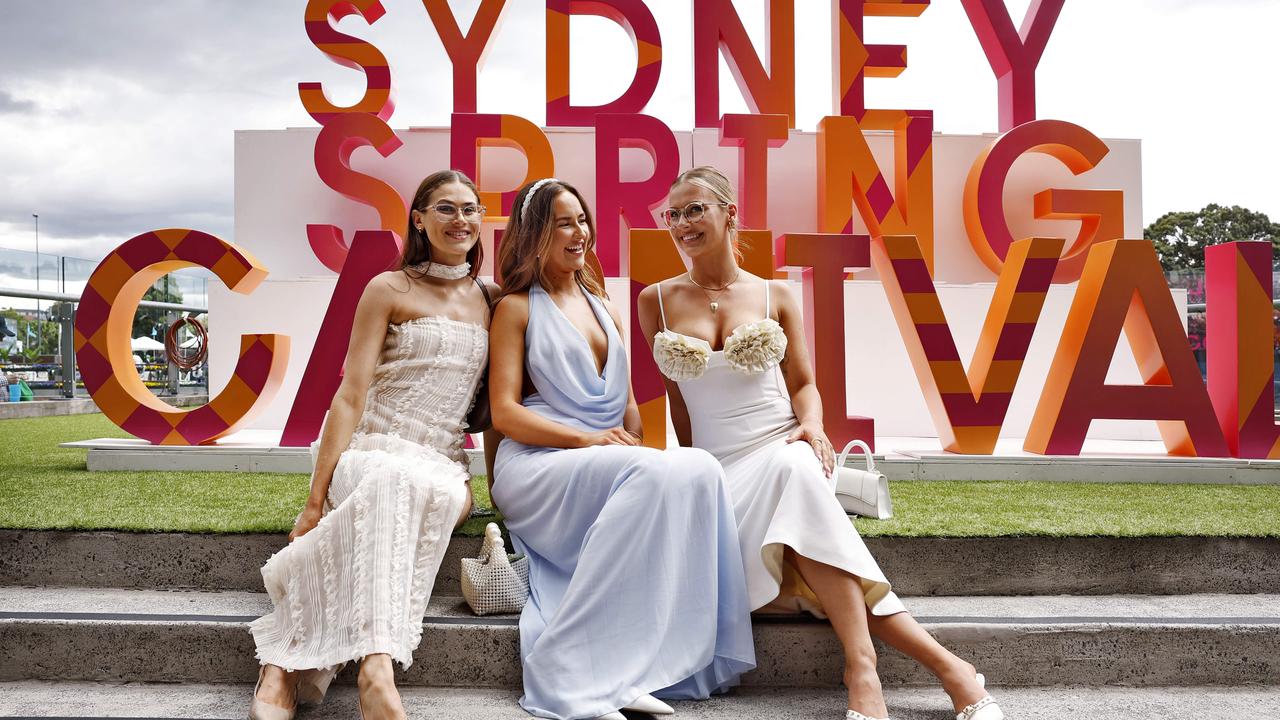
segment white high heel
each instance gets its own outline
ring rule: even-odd
[[[956,716],[956,720],[1005,720],[1005,714],[993,698],[988,695],[978,701],[966,707]],[[976,680],[980,687],[985,688],[986,677],[981,673],[976,673]]]
[[[346,663],[341,663],[330,667],[306,670],[301,671],[297,692],[297,704],[302,707],[312,707],[319,706],[322,702],[329,686]]]
[[[674,710],[671,706],[649,694],[641,694],[622,709],[632,710],[645,713],[652,715],[670,715],[674,714]]]
[[[613,711],[602,715],[597,717],[596,720],[627,720],[625,716],[621,713],[617,711]]]
[[[857,711],[850,709],[846,709],[846,720],[880,720],[869,716],[865,715]],[[883,720],[889,720],[887,717]]]

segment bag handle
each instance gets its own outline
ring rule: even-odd
[[[849,442],[845,447],[837,459],[836,464],[837,468],[844,467],[851,449],[858,446],[862,451],[866,461],[868,472],[877,472],[871,450],[867,444],[861,440],[856,439]]]
[[[485,538],[481,548],[480,559],[488,564],[509,565],[509,560],[505,551],[505,546],[500,529],[496,523],[491,522],[486,525]]]

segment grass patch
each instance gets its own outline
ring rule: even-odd
[[[58,443],[91,438],[129,436],[100,414],[0,421],[0,528],[204,532],[287,532],[306,498],[309,478],[304,474],[202,472],[90,472],[85,469],[85,451],[57,447]],[[888,521],[858,519],[854,523],[864,536],[978,536],[1197,536],[1280,537],[1280,486],[1113,484],[1037,482],[908,482],[890,483],[897,517]],[[471,479],[477,507],[491,507],[483,476]],[[470,518],[457,532],[478,535],[495,517]]]

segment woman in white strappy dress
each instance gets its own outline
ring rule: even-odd
[[[402,269],[377,275],[365,290],[356,310],[343,379],[329,410],[318,449],[309,498],[290,535],[291,544],[271,557],[261,571],[275,609],[251,625],[262,670],[248,714],[260,720],[292,719],[296,704],[318,703],[339,666],[360,659],[359,702],[364,718],[404,718],[405,714],[393,681],[392,660],[408,668],[421,636],[426,605],[452,529],[470,513],[471,497],[462,440],[466,423],[487,358],[490,289],[476,278],[481,261],[479,231],[484,212],[475,185],[462,173],[442,171],[425,178],[414,197]]]
[[[829,619],[844,648],[849,720],[886,717],[887,712],[876,671],[873,635],[918,661],[940,678],[961,720],[999,720],[1004,714],[985,692],[973,666],[946,650],[915,621],[904,607],[835,498],[828,480],[834,468],[834,452],[822,428],[821,403],[808,357],[799,306],[786,283],[761,279],[739,268],[736,231],[737,208],[731,183],[714,168],[698,167],[683,174],[672,184],[665,218],[677,247],[692,261],[689,273],[645,288],[637,300],[640,325],[664,378],[677,437],[682,445],[704,448],[722,462],[735,508],[752,609],[806,611]]]

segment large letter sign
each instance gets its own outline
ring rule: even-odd
[[[125,242],[108,255],[92,273],[78,306],[74,324],[76,360],[87,390],[105,415],[123,429],[154,444],[189,445],[209,443],[240,428],[269,403],[280,387],[289,357],[289,337],[276,334],[242,335],[238,362],[227,386],[207,404],[191,410],[178,410],[159,399],[143,383],[132,360],[130,331],[138,305],[147,289],[160,277],[179,268],[198,266],[211,270],[232,291],[248,294],[266,277],[267,271],[250,255],[233,245],[205,233],[183,229],[164,229],[141,234]]]
[[[1245,458],[1280,459],[1280,428],[1275,424],[1274,367],[1276,335],[1272,291],[1272,249],[1269,242],[1228,242],[1206,249],[1208,389],[1223,433],[1233,455]]]

